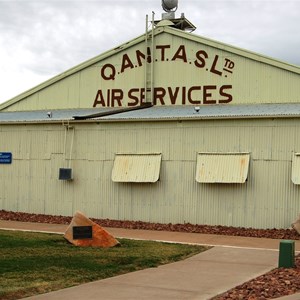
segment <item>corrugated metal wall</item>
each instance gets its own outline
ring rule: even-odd
[[[300,152],[300,139],[296,138],[300,126],[299,119],[285,119],[234,120],[189,121],[106,123],[75,124],[73,150],[71,146],[73,129],[66,131],[63,125],[2,125],[0,131],[1,151],[13,153],[13,161],[11,165],[0,164],[0,208],[8,210],[59,215],[71,215],[77,210],[81,210],[90,217],[126,220],[137,220],[167,223],[180,223],[217,224],[260,228],[289,227],[300,211],[300,187],[291,181],[293,153]],[[217,184],[197,183],[195,179],[198,152],[250,152],[250,161],[248,179],[244,184]],[[115,153],[162,153],[160,180],[155,183],[114,183],[111,178]],[[59,168],[72,166],[74,178],[73,182],[58,180]],[[69,165],[69,156],[72,149],[72,161]]]

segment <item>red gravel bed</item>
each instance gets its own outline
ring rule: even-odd
[[[153,223],[138,221],[126,221],[103,219],[91,219],[96,223],[104,227],[108,227],[132,229],[167,231],[186,232],[192,233],[215,234],[233,236],[239,236],[263,238],[299,240],[300,236],[294,229],[258,229],[238,227],[222,226],[200,225],[187,223],[183,224],[170,224]],[[72,217],[60,216],[55,216],[40,214],[34,214],[1,210],[0,211],[0,219],[5,220],[28,222],[59,224],[70,224]]]
[[[296,256],[296,264],[295,268],[277,268],[265,274],[245,283],[230,290],[225,293],[211,299],[213,300],[225,300],[229,299],[240,300],[256,300],[273,299],[284,296],[293,294],[300,291],[300,256]]]

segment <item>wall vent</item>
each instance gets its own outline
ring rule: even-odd
[[[74,179],[72,177],[72,169],[70,168],[60,168],[59,171],[59,180],[70,180]]]

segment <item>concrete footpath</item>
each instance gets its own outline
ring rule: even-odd
[[[122,299],[126,300],[151,299],[161,300],[174,299],[182,300],[187,299],[208,299],[269,271],[278,265],[278,256],[279,240],[215,235],[141,230],[135,230],[115,228],[106,228],[111,234],[118,238],[127,238],[207,245],[216,246],[213,248],[183,261],[131,273],[45,294],[27,298],[33,300],[48,300],[67,299],[94,300],[99,299],[112,300]],[[15,222],[0,220],[0,229],[36,231],[40,232],[63,233],[66,229],[66,225]],[[300,294],[279,298],[283,300],[300,300]],[[296,241],[296,251],[300,251],[300,241]]]

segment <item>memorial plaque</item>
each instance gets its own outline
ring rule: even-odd
[[[73,238],[74,240],[83,239],[92,239],[93,237],[92,230],[92,226],[73,226]]]
[[[103,228],[99,225],[88,218],[82,213],[78,210],[74,215],[71,222],[68,227],[63,237],[69,242],[76,246],[83,247],[96,247],[107,248],[117,246],[121,244],[109,233]]]

